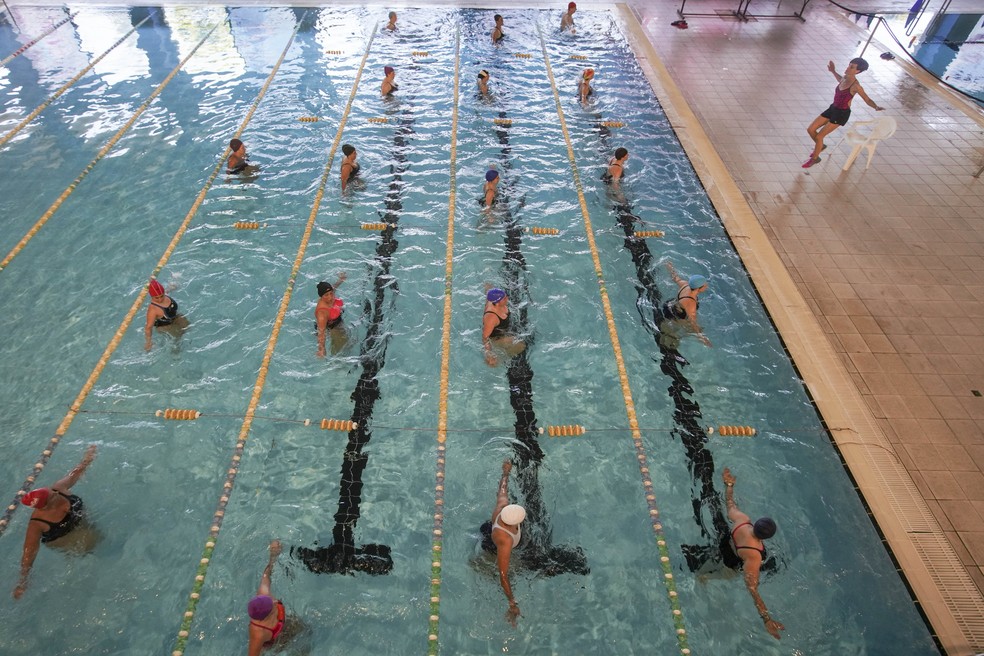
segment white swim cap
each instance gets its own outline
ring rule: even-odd
[[[515,504],[510,504],[503,508],[499,516],[503,523],[514,526],[520,524],[526,518],[526,511],[522,506]]]

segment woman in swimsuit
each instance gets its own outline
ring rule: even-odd
[[[347,276],[346,272],[340,272],[334,285],[323,281],[318,284],[317,288],[319,299],[315,309],[318,347],[317,357],[324,357],[326,353],[326,335],[329,331],[331,335],[331,351],[334,355],[346,344],[347,338],[342,320],[343,306],[343,301],[335,296],[335,289],[346,280]]]
[[[483,525],[482,530],[494,546],[501,585],[510,605],[505,617],[514,627],[521,612],[513,596],[508,575],[512,550],[519,544],[522,538],[521,524],[527,515],[522,505],[510,504],[508,492],[508,479],[513,464],[508,460],[504,460],[502,467],[502,475],[498,488],[496,505],[492,514],[492,520]]]
[[[590,84],[595,74],[594,70],[592,68],[588,68],[583,71],[578,87],[578,97],[582,103],[587,102],[589,96],[593,95],[593,89]]]
[[[490,75],[488,71],[483,69],[478,73],[477,80],[478,92],[480,97],[487,99],[489,95],[488,80],[489,82]]]
[[[614,157],[609,160],[607,171],[602,176],[603,181],[617,191],[619,188],[620,180],[624,173],[624,166],[627,160],[628,154],[627,149],[620,147],[614,152]]]
[[[745,582],[767,631],[776,639],[780,639],[780,631],[785,628],[781,623],[772,619],[764,602],[758,592],[759,574],[765,555],[764,540],[772,537],[776,531],[776,524],[771,518],[765,517],[758,519],[753,525],[749,516],[739,510],[733,497],[733,489],[737,478],[725,467],[722,476],[726,486],[726,500],[729,519],[735,527],[732,532],[732,538],[737,555],[742,559]]]
[[[871,100],[857,81],[856,75],[868,69],[868,63],[862,58],[856,58],[851,60],[843,76],[837,73],[833,61],[828,61],[828,69],[838,81],[835,91],[833,102],[830,107],[814,120],[807,129],[808,134],[815,145],[810,157],[801,167],[808,168],[821,161],[820,154],[824,147],[824,138],[842,125],[846,125],[851,113],[850,106],[854,95],[860,95],[865,102],[877,111],[884,109]]]
[[[707,282],[703,275],[693,275],[687,280],[682,279],[675,270],[672,263],[668,261],[666,266],[670,274],[679,287],[676,298],[664,303],[661,310],[664,319],[686,321],[694,332],[704,345],[710,347],[712,343],[703,333],[697,321],[697,314],[699,306],[698,294],[708,291]]]
[[[356,161],[358,154],[356,148],[348,144],[343,144],[342,149],[344,157],[340,166],[341,190],[344,193],[348,184],[359,174],[361,166]]]
[[[394,83],[395,77],[395,69],[390,66],[384,66],[384,79],[381,85],[381,95],[384,97],[392,97],[393,92],[398,90],[398,86]]]
[[[40,547],[40,543],[51,543],[64,537],[81,524],[84,519],[84,508],[81,498],[70,493],[71,488],[77,483],[95,457],[96,445],[90,445],[80,463],[63,478],[59,480],[49,488],[39,488],[23,495],[20,499],[22,503],[34,509],[27,528],[23,550],[19,581],[13,592],[14,599],[19,599],[26,590],[28,577]]]
[[[500,43],[505,37],[503,29],[503,19],[501,15],[494,15],[495,26],[491,34],[491,37],[493,45]]]
[[[187,319],[178,314],[178,304],[166,294],[164,287],[158,280],[152,278],[147,289],[151,299],[147,311],[145,327],[145,350],[149,351],[152,347],[152,330],[156,327],[169,327],[173,326],[182,331],[187,325]]]
[[[283,603],[271,596],[270,584],[273,566],[282,550],[280,540],[273,540],[269,546],[269,559],[261,577],[261,581],[256,594],[248,604],[248,614],[251,620],[249,626],[249,639],[248,656],[259,656],[265,647],[272,646],[284,628],[286,616]]]
[[[487,300],[483,317],[483,325],[482,336],[486,362],[491,366],[495,366],[498,361],[492,349],[493,345],[504,350],[511,358],[524,350],[526,345],[509,332],[509,323],[510,317],[507,294],[502,289],[492,288],[487,293]]]

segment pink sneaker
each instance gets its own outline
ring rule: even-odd
[[[809,168],[816,164],[820,163],[821,159],[820,157],[815,158],[811,158],[806,161],[802,166],[802,168]]]

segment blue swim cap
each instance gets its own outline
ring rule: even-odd
[[[753,528],[754,535],[758,538],[764,540],[772,537],[776,532],[777,526],[774,520],[768,517],[762,517],[755,521]]]
[[[506,297],[506,293],[502,289],[496,288],[492,288],[487,293],[487,300],[492,303],[497,303]]]
[[[708,282],[704,276],[697,274],[693,274],[688,280],[688,286],[693,290],[699,289],[704,286]]]
[[[496,179],[499,175],[498,171],[494,170],[495,169],[491,169],[486,172],[485,177],[486,181],[490,182]]]

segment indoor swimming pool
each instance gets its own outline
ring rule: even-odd
[[[274,537],[284,543],[271,589],[287,606],[289,634],[277,647],[286,654],[937,654],[936,643],[897,572],[738,257],[645,77],[615,11],[577,11],[575,35],[558,33],[560,11],[503,10],[505,41],[491,44],[494,9],[399,9],[398,31],[385,30],[387,8],[99,7],[15,7],[18,25],[0,24],[0,72],[0,216],[0,304],[3,308],[0,475],[9,507],[0,525],[0,582],[8,596],[15,586],[29,512],[15,501],[24,490],[54,483],[95,443],[99,454],[74,491],[85,500],[96,544],[84,554],[42,547],[23,598],[2,605],[3,654],[242,654],[253,596]],[[736,474],[735,498],[742,511],[778,521],[759,592],[785,631],[778,642],[765,631],[740,574],[722,566],[719,545],[728,537],[722,468]],[[493,561],[478,548],[479,526],[491,517],[503,459],[515,463],[509,491],[528,509],[523,549],[513,557],[512,587],[523,615],[512,628]],[[504,288],[525,352],[492,368],[483,358],[482,317],[487,286]],[[698,319],[710,346],[655,312],[678,292],[665,264],[708,278]],[[348,342],[319,359],[313,317],[318,281],[337,281]],[[145,288],[155,274],[190,322],[184,333],[157,331],[144,349]],[[229,139],[239,134],[258,170],[229,176],[223,161]],[[362,170],[355,188],[340,192],[341,145],[355,145]],[[614,193],[600,177],[618,147],[630,151],[622,190]],[[477,202],[489,167],[499,171],[498,201],[488,211]],[[574,97],[578,79],[589,66],[596,72],[586,104]],[[379,94],[385,66],[395,67],[398,92],[386,99]],[[165,408],[201,412],[196,420],[166,420]],[[358,422],[353,430],[321,430],[323,419]],[[756,435],[722,436],[720,426],[752,426]],[[476,75],[490,72],[490,96],[477,94]],[[550,437],[555,427],[584,427],[583,434]]]

